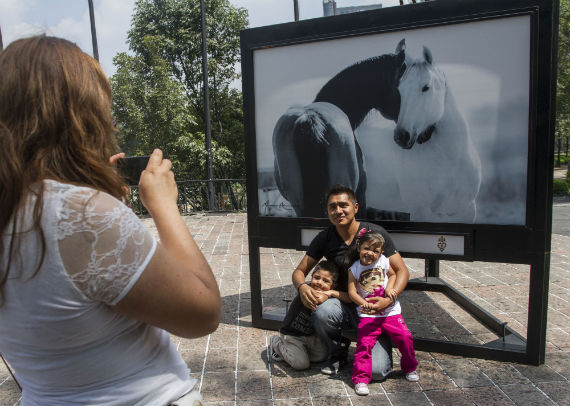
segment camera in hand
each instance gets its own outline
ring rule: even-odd
[[[126,157],[121,159],[117,162],[117,166],[126,183],[131,186],[134,185],[138,185],[142,171],[146,168],[148,161],[150,156],[137,156],[135,157]]]

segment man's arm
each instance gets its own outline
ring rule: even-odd
[[[302,285],[306,285],[305,280],[311,269],[317,264],[317,260],[307,255],[305,255],[297,266],[292,275],[292,283],[297,291]]]
[[[397,292],[394,288],[396,280],[396,276],[394,270],[390,268],[387,274],[388,279],[384,294],[384,297],[388,297],[394,301],[395,302],[397,296]]]
[[[317,260],[307,255],[305,255],[300,262],[297,267],[293,272],[292,277],[292,281],[293,285],[298,292],[304,306],[312,310],[316,309],[319,303],[318,298],[313,289],[308,285],[305,282],[306,277],[312,268],[317,264]]]
[[[389,259],[390,266],[394,271],[396,275],[396,279],[394,288],[397,294],[396,297],[401,294],[404,290],[408,282],[409,278],[409,273],[408,269],[403,260],[400,254],[396,252],[396,253],[390,256]]]

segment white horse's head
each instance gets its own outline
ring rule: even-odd
[[[411,149],[416,142],[420,144],[429,140],[444,113],[446,82],[443,72],[433,65],[433,60],[430,50],[424,46],[423,51],[423,60],[414,60],[408,57],[406,59],[407,68],[400,80],[398,88],[401,98],[400,109],[394,135],[395,142],[404,149]]]

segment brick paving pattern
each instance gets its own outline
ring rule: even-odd
[[[394,348],[395,371],[387,380],[370,384],[370,396],[362,397],[356,395],[350,380],[351,368],[349,364],[336,376],[321,375],[317,364],[304,371],[295,371],[283,363],[268,361],[268,338],[276,332],[253,328],[251,320],[247,230],[246,214],[231,214],[218,215],[197,214],[185,217],[185,221],[215,272],[223,299],[223,317],[218,330],[207,337],[190,340],[171,336],[180,353],[197,379],[206,404],[210,406],[367,406],[429,405],[433,406],[494,405],[570,405],[570,237],[552,235],[546,364],[538,367],[418,351],[420,381],[413,383],[405,380],[398,366],[399,352]],[[529,269],[527,265],[440,261],[440,277],[522,335],[526,336]],[[402,296],[403,313],[409,327],[416,335],[470,343],[485,343],[498,338],[443,295],[435,292],[407,291]],[[283,313],[285,305],[283,299],[292,298],[295,293],[290,283],[291,272],[304,253],[291,250],[264,248],[261,253],[263,301],[265,312]],[[4,365],[0,363],[0,406],[17,405],[20,397],[19,390]],[[424,261],[416,259],[405,259],[413,278],[424,277]],[[156,234],[156,230],[151,219],[144,219],[145,224]]]

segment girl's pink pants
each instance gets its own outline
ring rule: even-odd
[[[396,345],[401,353],[401,367],[404,372],[410,372],[415,370],[418,364],[413,346],[413,338],[401,315],[392,315],[394,316],[372,318],[368,317],[361,317],[358,326],[357,346],[356,347],[353,368],[352,380],[354,384],[363,382],[368,384],[371,380],[372,359],[371,355],[372,349],[381,333],[386,333]]]

